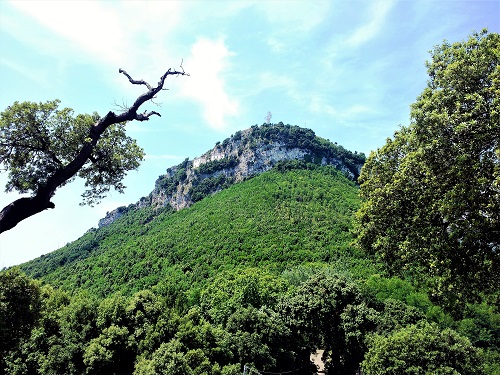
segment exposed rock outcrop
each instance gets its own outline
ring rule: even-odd
[[[362,154],[353,153],[329,141],[316,136],[312,130],[280,123],[275,125],[267,124],[260,126],[255,125],[248,129],[236,133],[204,154],[192,160],[187,159],[178,165],[167,169],[166,174],[159,177],[152,192],[135,204],[125,207],[120,207],[108,213],[105,218],[99,220],[99,227],[109,225],[129,210],[149,206],[154,208],[171,207],[176,210],[187,207],[206,196],[214,193],[234,184],[273,168],[277,163],[292,160],[298,160],[325,165],[332,165],[341,170],[351,179],[356,180],[366,157]]]

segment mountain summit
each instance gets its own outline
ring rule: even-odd
[[[215,147],[193,160],[186,159],[178,165],[167,169],[166,174],[159,177],[155,183],[154,190],[146,197],[141,198],[138,203],[120,207],[108,213],[99,223],[99,227],[109,225],[128,211],[144,207],[181,209],[187,207],[209,195],[268,170],[283,162],[293,160],[322,165],[332,165],[343,172],[349,179],[356,181],[365,160],[365,154],[349,151],[336,144],[315,135],[312,130],[290,125],[285,125],[281,122],[276,124],[255,125],[248,129],[236,133],[222,142],[218,142]]]

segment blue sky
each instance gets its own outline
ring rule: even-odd
[[[405,0],[358,1],[354,0],[220,1],[10,1],[0,0],[0,111],[16,101],[44,101],[60,98],[62,107],[72,107],[76,113],[105,112],[118,109],[116,104],[131,103],[143,92],[141,87],[132,85],[117,70],[123,67],[132,77],[155,83],[168,68],[178,68],[181,60],[190,77],[168,77],[166,84],[169,90],[161,92],[155,104],[146,104],[143,109],[160,111],[162,115],[147,122],[128,123],[128,133],[145,149],[146,159],[138,170],[130,173],[124,182],[128,187],[125,194],[112,193],[95,208],[79,206],[84,189],[81,180],[59,189],[53,200],[57,208],[30,218],[0,236],[0,268],[23,262],[54,250],[79,237],[110,210],[136,201],[153,189],[156,178],[172,165],[200,155],[235,132],[263,122],[268,111],[272,112],[272,121],[312,128],[318,136],[337,142],[350,150],[367,153],[383,145],[400,124],[408,124],[410,105],[426,85],[427,77],[424,63],[429,57],[428,51],[445,39],[451,42],[463,40],[472,32],[486,27],[492,32],[500,32],[500,0]],[[1,192],[0,207],[16,199],[19,195]],[[5,186],[6,177],[0,173],[0,185]]]

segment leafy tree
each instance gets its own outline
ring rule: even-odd
[[[15,347],[23,337],[29,336],[31,330],[34,326],[38,318],[41,306],[40,291],[39,284],[25,275],[18,268],[14,268],[6,272],[0,274],[0,374],[5,365],[3,360],[7,352]]]
[[[485,362],[486,373],[491,374],[500,374],[500,314],[497,306],[490,306],[484,303],[476,305],[467,305],[467,317],[455,323],[454,328],[458,333],[468,338],[474,346],[483,349],[483,355]]]
[[[136,342],[140,351],[152,348],[164,330],[156,325],[162,313],[163,307],[158,297],[148,289],[135,293],[130,299],[126,311],[128,324],[131,335]]]
[[[55,207],[51,200],[57,189],[72,181],[75,176],[84,177],[87,190],[83,195],[84,203],[92,204],[98,202],[112,187],[121,193],[125,187],[121,182],[127,171],[137,168],[143,157],[143,153],[134,140],[125,135],[125,123],[132,120],[147,121],[153,115],[161,115],[156,111],[138,113],[140,106],[153,98],[163,87],[166,77],[170,75],[186,75],[184,71],[168,70],[161,78],[157,86],[153,87],[143,80],[138,81],[133,79],[124,70],[120,70],[132,84],[144,85],[149,89],[137,98],[132,106],[117,114],[111,111],[101,118],[98,114],[74,116],[72,110],[68,108],[58,110],[58,99],[44,103],[16,102],[0,114],[0,164],[8,174],[7,191],[15,190],[21,193],[31,193],[31,197],[20,198],[3,208],[0,214],[0,233],[11,229],[21,221],[46,209]]]
[[[91,340],[85,350],[83,357],[83,361],[87,367],[86,370],[88,374],[117,374],[129,374],[133,371],[135,355],[133,349],[133,343],[129,338],[129,330],[125,327],[120,327],[112,325],[104,330],[98,337]]]
[[[500,314],[498,311],[498,307],[490,306],[484,303],[476,305],[468,305],[467,310],[467,317],[457,323],[457,331],[470,339],[474,346],[483,348],[490,347],[496,348],[500,352]]]
[[[434,48],[427,66],[430,79],[427,86],[412,106],[410,126],[402,128],[381,148],[370,155],[360,174],[361,194],[364,201],[358,213],[358,242],[361,248],[382,260],[391,274],[408,275],[421,282],[430,284],[434,299],[446,300],[449,308],[464,306],[464,302],[477,300],[481,293],[498,291],[500,283],[500,125],[500,34],[483,32],[472,35],[467,41],[451,44],[446,42]]]
[[[61,328],[60,323],[61,313],[70,302],[70,298],[67,293],[54,289],[49,285],[44,285],[40,290],[40,308],[36,323],[32,328],[29,337],[23,337],[19,335],[19,344],[10,348],[10,350],[5,357],[6,367],[6,373],[14,375],[29,374],[39,374],[72,373],[66,366],[72,361],[67,351],[62,350],[59,337]]]
[[[194,375],[193,371],[189,365],[185,355],[182,351],[182,345],[178,340],[173,340],[166,343],[162,343],[159,349],[154,352],[150,360],[144,359],[138,362],[135,367],[134,375],[152,375],[156,374],[169,375]]]
[[[230,315],[240,308],[268,306],[272,306],[276,304],[279,295],[283,294],[287,288],[286,282],[281,278],[270,273],[256,268],[249,268],[245,269],[237,268],[235,269],[226,271],[219,273],[209,285],[202,291],[200,304],[206,315],[208,315],[212,322],[219,324],[225,324]]]
[[[193,350],[203,352],[203,356],[207,361],[203,360],[196,364],[196,360],[190,361],[190,365],[193,369],[202,363],[208,361],[223,364],[230,362],[233,355],[229,348],[228,339],[228,333],[220,326],[211,325],[208,321],[203,318],[199,307],[194,307],[184,316],[180,319],[175,336],[175,340],[177,340],[181,343],[186,354]]]
[[[374,295],[377,300],[383,302],[394,299],[405,303],[420,310],[422,313],[426,313],[430,309],[434,307],[430,301],[428,295],[422,292],[416,290],[415,286],[408,281],[396,277],[384,278],[379,275],[373,275],[368,278],[364,284],[364,288],[369,294]]]
[[[305,282],[289,297],[284,298],[279,308],[285,322],[296,335],[295,340],[311,353],[319,348],[324,348],[329,372],[336,373],[354,373],[362,359],[365,350],[364,337],[366,333],[374,329],[377,317],[377,313],[363,302],[360,290],[354,282],[341,275],[328,275],[320,273],[314,276]]]
[[[225,328],[229,333],[229,341],[237,359],[235,362],[246,364],[252,364],[261,370],[272,371],[280,371],[284,372],[303,367],[308,364],[309,360],[308,355],[301,358],[296,353],[301,349],[292,338],[290,328],[286,326],[284,321],[280,314],[264,306],[258,309],[252,306],[238,308],[229,318]]]
[[[96,322],[99,329],[103,329],[111,326],[112,325],[116,325],[120,326],[124,324],[128,321],[126,312],[127,304],[127,299],[120,293],[116,293],[100,302],[98,309]]]
[[[425,319],[423,313],[414,307],[408,305],[403,302],[389,298],[383,302],[383,310],[378,320],[377,329],[377,333],[387,334],[400,329],[410,324],[414,324]]]
[[[84,373],[86,367],[84,363],[83,358],[86,346],[90,340],[98,336],[96,321],[98,304],[96,299],[88,293],[81,292],[71,298],[70,303],[61,310],[58,317],[59,331],[52,339],[51,346],[48,353],[45,368],[46,373],[55,373],[80,374]]]
[[[482,363],[479,350],[472,346],[469,340],[450,329],[441,330],[436,326],[423,321],[422,323],[408,326],[388,336],[377,335],[372,339],[369,351],[365,354],[365,359],[362,363],[363,374],[370,375],[415,374],[447,374],[478,375],[485,374]]]

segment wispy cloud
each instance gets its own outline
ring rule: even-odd
[[[316,95],[312,95],[309,108],[311,112],[315,113],[326,114],[333,117],[335,119],[341,124],[346,123],[346,124],[368,115],[374,115],[377,111],[366,105],[356,104],[348,105],[342,104],[337,107],[332,104],[327,102],[323,97]]]
[[[394,4],[394,0],[384,0],[380,1],[373,2],[368,12],[366,13],[370,15],[370,21],[366,23],[361,26],[348,37],[347,41],[347,45],[352,47],[356,47],[368,41],[376,36],[381,28],[384,24],[385,17]]]
[[[332,6],[332,2],[327,0],[315,0],[314,2],[298,1],[254,1],[253,4],[266,16],[267,20],[271,26],[266,31],[266,43],[274,53],[287,53],[291,51],[288,49],[295,45],[297,40],[307,35],[313,29],[325,20],[328,13],[328,9]]]
[[[18,63],[2,57],[0,57],[0,64],[19,73],[40,85],[44,86],[48,86],[48,72],[43,70],[39,69],[34,70],[33,68],[29,68]]]
[[[310,30],[319,24],[324,18],[328,9],[331,5],[331,1],[327,0],[318,0],[313,2],[295,1],[257,1],[252,2],[256,7],[265,14],[269,21],[277,24],[277,28],[280,29],[285,26],[287,30],[295,30],[305,32]]]
[[[32,31],[32,27],[24,29],[18,25],[12,35],[39,50],[49,50],[52,55],[68,60],[74,60],[79,63],[91,59],[115,68],[124,68],[137,71],[140,67],[143,71],[160,70],[159,74],[163,73],[172,45],[168,39],[172,31],[180,21],[182,10],[180,2],[172,1],[150,2],[127,1],[122,3],[73,0],[75,1],[13,1],[9,4],[19,12],[29,17],[36,23],[53,33],[53,38],[46,40]]]
[[[225,76],[226,70],[230,64],[228,60],[233,54],[227,48],[222,39],[213,40],[205,38],[200,38],[193,46],[191,50],[191,56],[185,61],[184,66],[186,70],[190,73],[190,77],[184,80],[181,85],[182,95],[195,100],[203,107],[203,115],[210,127],[218,130],[222,130],[226,128],[226,118],[229,116],[236,116],[239,111],[239,105],[237,101],[231,97],[226,91]]]
[[[253,84],[247,88],[243,94],[241,95],[250,97],[262,94],[263,91],[276,89],[285,94],[289,98],[296,100],[300,98],[298,91],[297,83],[295,79],[288,75],[268,71],[264,71],[252,77]]]

